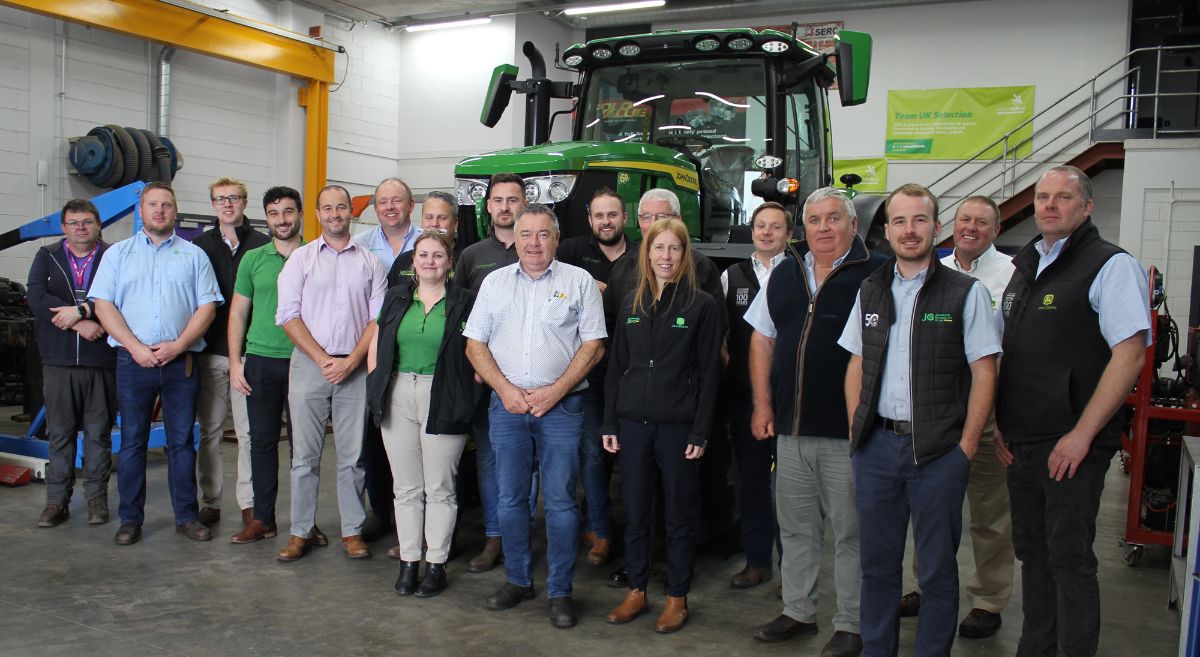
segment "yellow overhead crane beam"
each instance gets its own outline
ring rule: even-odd
[[[311,216],[315,216],[316,197],[326,180],[329,85],[334,80],[334,58],[340,47],[328,44],[266,24],[182,0],[0,0],[0,4],[71,22],[98,28],[305,79],[309,83],[300,91],[299,104],[306,108],[304,198]],[[304,223],[305,238],[314,239],[320,230],[315,219]]]

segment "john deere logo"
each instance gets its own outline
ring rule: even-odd
[[[1046,294],[1043,298],[1041,305],[1048,306],[1053,304],[1055,298],[1053,294]]]
[[[680,329],[684,329],[688,328],[685,318],[681,316],[677,316],[675,320],[675,324],[674,324],[673,328]]]
[[[635,324],[640,323],[640,317],[635,316],[631,316],[627,318],[627,324]]]

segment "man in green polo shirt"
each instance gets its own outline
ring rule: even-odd
[[[294,345],[275,321],[278,294],[276,281],[288,257],[301,244],[302,202],[299,192],[289,187],[273,187],[264,194],[263,206],[272,242],[246,252],[237,271],[228,327],[231,384],[247,397],[251,447],[251,467],[254,496],[253,519],[242,531],[232,536],[231,543],[242,544],[276,536],[275,508],[278,486],[278,446],[281,430],[281,414],[287,410],[289,363]],[[323,535],[314,529],[314,543],[318,544]]]

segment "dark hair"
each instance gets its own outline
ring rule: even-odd
[[[749,223],[752,227],[757,216],[761,211],[774,209],[782,212],[785,218],[785,224],[788,231],[791,231],[793,227],[793,217],[790,211],[787,210],[786,207],[779,203],[771,201],[767,201],[758,206],[751,215]]]
[[[495,185],[509,183],[517,184],[521,189],[524,195],[524,181],[522,177],[514,173],[500,173],[492,176],[489,182],[485,198],[490,198],[492,190]]]
[[[60,213],[60,221],[65,221],[67,212],[72,212],[79,213],[83,212],[90,213],[97,223],[101,221],[98,210],[94,204],[90,200],[84,199],[70,199],[63,207]]]
[[[167,182],[157,181],[146,183],[145,185],[139,194],[139,203],[146,193],[152,190],[158,189],[167,191],[171,196],[173,203],[177,205],[177,200],[171,184]]]
[[[934,223],[940,223],[939,212],[939,206],[937,197],[925,186],[915,183],[907,183],[897,188],[889,194],[885,202],[884,207],[886,212],[893,198],[899,195],[903,195],[913,197],[924,197],[930,200],[932,207],[932,214],[930,218]]]
[[[624,209],[624,200],[616,191],[611,188],[606,186],[602,186],[595,191],[589,202],[589,207],[592,201],[593,202],[598,198],[606,196],[615,198],[622,203],[622,209]]]
[[[273,204],[283,199],[290,199],[294,201],[298,212],[302,212],[303,208],[302,198],[299,192],[292,188],[284,186],[276,186],[268,189],[263,196],[263,207],[265,211],[269,205]]]
[[[348,204],[352,204],[352,200],[353,198],[349,191],[343,186],[334,184],[336,185],[328,185],[320,190],[317,196],[318,199],[323,194],[328,191],[334,190],[338,190],[346,196]]]

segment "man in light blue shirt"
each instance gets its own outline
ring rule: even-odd
[[[354,236],[354,241],[374,254],[382,263],[385,271],[389,270],[397,257],[401,254],[412,250],[416,239],[421,231],[421,227],[410,220],[415,204],[410,187],[403,181],[397,178],[387,178],[377,186],[374,196],[375,211],[380,225]]]
[[[109,335],[109,343],[118,348],[116,376],[121,425],[118,477],[120,527],[114,541],[127,546],[139,541],[144,518],[146,453],[155,398],[161,395],[167,443],[169,489],[178,532],[194,540],[211,540],[211,531],[198,521],[195,470],[196,453],[193,438],[198,388],[194,356],[204,348],[203,336],[223,300],[210,261],[203,251],[175,234],[176,204],[174,193],[168,183],[150,183],[142,190],[139,206],[144,230],[110,248],[98,269],[88,296],[95,301],[96,315]]]

